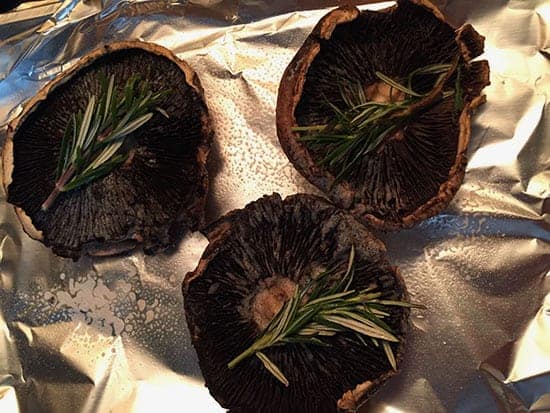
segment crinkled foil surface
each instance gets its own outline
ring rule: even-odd
[[[550,142],[548,96],[550,90],[549,37],[550,4],[543,0],[438,0],[437,4],[455,25],[468,21],[487,38],[485,56],[491,64],[491,85],[486,90],[487,102],[474,118],[465,182],[447,211],[409,230],[378,235],[385,241],[391,261],[400,266],[415,301],[425,303],[427,310],[413,312],[406,358],[400,375],[390,381],[365,407],[364,412],[550,412],[550,251],[549,244]],[[24,234],[3,193],[0,202],[0,412],[217,412],[222,410],[204,387],[182,311],[181,283],[186,272],[193,269],[208,241],[198,233],[187,235],[174,253],[145,256],[139,252],[122,257],[73,261],[59,258]],[[190,63],[201,79],[217,133],[210,162],[211,190],[208,201],[209,222],[267,193],[318,192],[296,172],[279,147],[275,129],[275,106],[278,83],[284,69],[318,20],[335,2],[244,0],[145,1],[119,0],[43,0],[24,4],[0,17],[0,126],[19,113],[23,101],[97,45],[116,40],[137,39],[162,44]],[[387,7],[389,2],[362,6],[370,8]]]

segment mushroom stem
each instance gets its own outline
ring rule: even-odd
[[[55,201],[61,192],[63,192],[64,187],[67,183],[73,176],[75,172],[75,168],[76,167],[72,166],[67,169],[55,184],[54,188],[48,197],[41,206],[41,211],[47,211]]]

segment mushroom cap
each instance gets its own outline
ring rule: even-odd
[[[189,66],[166,49],[156,45],[140,42],[122,42],[106,45],[87,54],[70,70],[46,85],[38,94],[25,105],[21,115],[9,124],[6,141],[3,151],[3,182],[8,202],[13,204],[24,229],[31,237],[41,241],[58,255],[75,258],[83,254],[98,255],[113,255],[142,245],[146,253],[152,253],[171,247],[185,231],[197,229],[203,225],[208,179],[206,163],[213,134],[199,79]],[[99,94],[101,73],[107,76],[115,75],[115,86],[121,88],[132,75],[137,74],[148,82],[152,91],[169,90],[170,94],[159,101],[157,105],[169,113],[169,119],[156,112],[149,122],[128,136],[133,143],[129,160],[106,176],[78,189],[62,193],[46,212],[39,207],[55,186],[55,172],[64,130],[72,114],[79,110],[84,111],[90,94]]]
[[[321,19],[288,66],[280,82],[277,106],[277,132],[283,150],[300,173],[321,190],[337,205],[348,210],[362,222],[381,229],[393,229],[409,227],[421,220],[437,214],[447,206],[463,181],[467,161],[466,152],[470,136],[470,117],[472,110],[485,101],[480,91],[489,83],[489,68],[486,61],[469,62],[482,53],[484,39],[468,24],[456,30],[446,22],[440,11],[426,0],[402,0],[392,7],[379,11],[361,11],[353,7],[343,7],[333,10]],[[292,129],[297,126],[324,124],[332,118],[333,110],[325,104],[327,100],[340,108],[343,102],[338,85],[361,85],[365,88],[377,86],[376,70],[394,79],[406,76],[417,68],[439,63],[450,63],[457,58],[462,70],[460,81],[464,103],[462,110],[457,113],[454,109],[454,97],[439,100],[441,89],[433,91],[414,106],[417,115],[396,133],[387,136],[377,149],[364,157],[360,166],[351,176],[340,180],[335,179],[339,172],[319,164],[323,154],[309,148]],[[457,74],[448,74],[447,84],[453,85]]]
[[[369,344],[367,348],[354,334],[342,333],[326,339],[330,347],[289,344],[262,350],[281,370],[290,381],[289,387],[285,387],[270,374],[256,357],[249,357],[230,370],[226,365],[254,342],[263,331],[249,312],[250,303],[266,280],[281,276],[303,286],[319,268],[330,268],[346,259],[351,246],[355,246],[357,267],[351,289],[365,288],[374,282],[385,296],[394,300],[408,299],[405,285],[397,269],[387,264],[384,245],[350,215],[316,196],[299,194],[282,199],[277,193],[262,198],[226,215],[207,228],[206,233],[210,242],[195,270],[187,275],[183,287],[186,318],[206,384],[214,398],[224,407],[235,412],[319,412],[353,411],[394,374],[382,348]],[[404,349],[404,338],[409,309],[401,307],[392,307],[388,323],[400,341],[391,345],[399,367]]]

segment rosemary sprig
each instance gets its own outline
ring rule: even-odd
[[[115,91],[115,78],[112,74],[108,80],[104,75],[100,79],[101,84],[99,96],[91,95],[84,113],[80,111],[73,114],[64,132],[56,173],[56,182],[53,190],[41,206],[42,211],[48,210],[55,201],[61,192],[67,192],[83,186],[108,174],[127,160],[129,153],[121,153],[120,149],[123,145],[127,136],[141,127],[151,119],[155,110],[168,118],[167,112],[157,106],[160,99],[166,95],[168,91],[152,92],[147,81],[141,81],[139,75],[134,75],[129,78],[120,92]]]
[[[251,356],[256,356],[270,373],[287,387],[289,382],[282,372],[262,351],[267,348],[294,343],[305,345],[329,346],[322,338],[348,332],[353,332],[366,347],[367,345],[363,337],[370,338],[377,347],[381,344],[392,368],[396,370],[396,363],[390,343],[399,341],[384,320],[391,314],[387,310],[392,306],[414,307],[422,308],[422,306],[405,302],[382,299],[382,292],[377,291],[375,286],[360,290],[351,289],[355,270],[355,249],[352,245],[345,271],[342,277],[338,280],[337,275],[342,272],[337,268],[329,269],[310,281],[305,287],[296,289],[292,298],[287,301],[262,333],[252,345],[227,364],[230,369],[235,367],[243,360]]]
[[[334,183],[338,182],[341,178],[349,176],[356,169],[366,155],[374,151],[386,137],[409,122],[411,115],[400,115],[406,109],[430,94],[432,90],[442,82],[448,71],[452,68],[453,64],[433,64],[416,69],[400,82],[380,72],[375,73],[378,79],[389,86],[390,102],[380,102],[368,101],[362,85],[358,84],[353,87],[341,87],[340,91],[345,107],[339,108],[331,102],[326,102],[334,113],[334,118],[327,124],[294,127],[293,131],[301,134],[298,140],[306,143],[313,151],[322,150],[325,154],[320,162],[320,166],[327,166],[337,172]],[[453,88],[442,92],[442,99],[455,95],[455,105],[456,111],[461,106],[462,94],[460,83],[460,69],[458,69],[457,78]],[[401,101],[393,102],[391,98],[394,91],[399,91],[404,95]],[[428,92],[419,92],[426,87],[430,87]],[[433,75],[437,75],[434,82]]]

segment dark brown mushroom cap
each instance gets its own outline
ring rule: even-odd
[[[208,178],[205,165],[207,159],[212,133],[202,90],[197,76],[187,64],[177,58],[169,51],[156,45],[139,42],[124,42],[105,46],[82,58],[75,68],[47,85],[36,97],[27,104],[21,116],[10,124],[3,154],[4,166],[4,183],[8,196],[8,201],[14,205],[26,232],[32,237],[40,240],[59,255],[76,258],[83,253],[98,254],[114,254],[141,244],[146,252],[155,252],[167,248],[177,241],[183,231],[198,229],[203,223]],[[115,75],[115,84],[122,87],[130,76],[137,74],[149,82],[152,91],[169,90],[170,94],[158,103],[169,115],[168,119],[156,112],[148,123],[129,136],[134,142],[130,161],[105,177],[79,189],[61,194],[49,210],[44,212],[39,208],[54,187],[55,173],[63,132],[72,113],[85,109],[90,93],[98,95],[100,87],[100,74]]]
[[[335,204],[350,211],[363,222],[385,229],[408,227],[420,220],[435,215],[448,205],[463,180],[467,160],[465,155],[470,135],[470,114],[484,99],[480,95],[482,90],[489,82],[489,69],[486,61],[469,62],[483,51],[483,38],[468,24],[457,30],[446,23],[441,13],[426,0],[404,0],[392,7],[379,11],[361,11],[352,7],[343,7],[332,11],[319,22],[287,68],[280,83],[277,107],[277,130],[280,142],[286,154],[301,174],[326,193]],[[351,177],[334,182],[338,172],[318,165],[324,154],[309,149],[291,129],[296,126],[323,124],[333,117],[333,111],[325,104],[327,100],[339,107],[343,107],[339,84],[350,85],[362,84],[364,88],[377,82],[376,70],[394,78],[405,77],[415,69],[437,63],[451,63],[458,58],[462,69],[460,80],[465,105],[459,114],[454,110],[454,96],[439,101],[440,90],[436,90],[417,104],[421,113],[400,130],[401,135],[395,133],[384,140],[377,150],[367,155],[359,168]],[[457,75],[455,71],[447,80],[447,85],[453,85]]]
[[[243,313],[243,306],[256,291],[261,281],[274,276],[288,277],[297,284],[307,282],[315,268],[329,268],[346,259],[352,244],[356,247],[357,268],[365,266],[364,270],[357,271],[352,288],[364,288],[374,281],[387,297],[399,300],[408,298],[404,284],[397,270],[386,262],[384,245],[353,217],[318,197],[310,195],[292,195],[283,200],[277,193],[247,205],[244,209],[233,211],[210,226],[206,232],[210,242],[194,272],[188,274],[184,283],[184,299],[187,321],[206,383],[213,397],[224,407],[236,412],[316,412],[352,411],[377,390],[381,384],[394,374],[382,349],[371,345],[367,348],[352,334],[339,334],[329,339],[330,347],[291,345],[266,349],[265,353],[284,373],[291,383],[287,388],[263,368],[256,356],[245,359],[232,370],[226,364],[251,345],[261,332],[257,324]],[[403,339],[409,310],[395,306],[391,311],[390,325],[401,341],[392,348],[399,364],[404,348]]]

